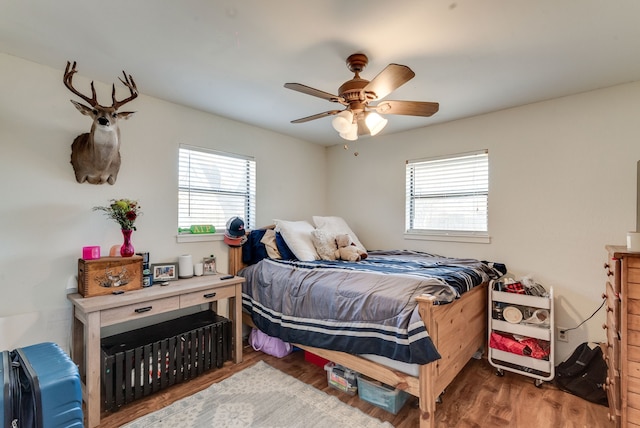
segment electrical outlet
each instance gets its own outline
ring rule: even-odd
[[[567,329],[562,327],[556,327],[557,329],[557,336],[556,336],[558,341],[567,342],[569,341]]]

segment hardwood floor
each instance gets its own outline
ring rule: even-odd
[[[498,377],[486,359],[470,361],[442,396],[442,403],[437,405],[436,418],[438,427],[480,428],[509,427],[543,428],[614,427],[607,419],[607,407],[594,404],[559,390],[551,383],[545,383],[539,388],[534,385],[533,379],[506,371],[504,377]],[[115,412],[103,412],[100,428],[115,428],[200,390],[262,360],[274,367],[334,396],[374,417],[389,422],[397,428],[418,427],[417,399],[412,397],[396,416],[355,397],[350,396],[328,386],[324,369],[306,361],[302,351],[297,351],[284,358],[280,359],[255,351],[250,347],[244,346],[244,361],[238,365],[228,362],[220,369],[213,370],[195,379],[170,388],[125,406]]]

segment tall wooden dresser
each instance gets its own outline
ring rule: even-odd
[[[625,246],[607,246],[608,258],[605,267],[608,278],[603,296],[606,300],[606,322],[603,326],[607,334],[607,342],[604,357],[608,366],[608,375],[605,387],[608,395],[610,420],[614,421],[616,427],[640,427],[640,252],[629,252]]]

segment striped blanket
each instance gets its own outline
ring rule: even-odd
[[[374,354],[409,363],[424,364],[440,358],[417,311],[416,297],[425,294],[434,295],[439,305],[450,303],[475,286],[506,274],[506,268],[503,264],[483,262],[478,260],[448,258],[421,252],[403,251],[369,251],[369,257],[361,262],[327,261],[306,262],[265,259],[240,271],[246,281],[243,287],[243,305],[259,329],[284,341],[356,354]]]

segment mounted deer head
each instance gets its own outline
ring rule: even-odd
[[[108,107],[98,104],[93,80],[91,84],[92,97],[90,98],[75,89],[72,84],[73,75],[77,72],[75,61],[72,66],[67,62],[63,80],[66,87],[73,93],[87,102],[89,106],[71,100],[75,107],[83,114],[92,118],[93,122],[90,132],[82,134],[76,137],[72,144],[71,162],[78,183],[88,182],[92,184],[102,184],[106,182],[113,185],[117,178],[121,162],[119,150],[120,146],[120,133],[118,125],[119,119],[127,120],[135,112],[118,112],[119,107],[138,97],[137,87],[132,77],[123,71],[124,79],[118,78],[130,90],[130,96],[120,101],[116,100],[115,84],[112,85],[112,105]]]

